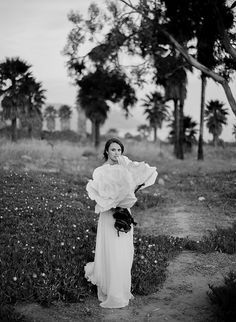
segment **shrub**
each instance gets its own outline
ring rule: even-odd
[[[220,286],[217,286],[209,285],[209,287],[211,291],[208,292],[208,295],[211,301],[215,306],[216,310],[216,317],[219,321],[232,322],[236,321],[236,305],[235,307],[236,299],[236,270],[235,272],[231,271],[224,279],[224,284]]]
[[[225,228],[218,227],[213,231],[209,231],[207,235],[203,237],[198,246],[199,250],[203,252],[210,252],[217,251],[225,253],[232,254],[236,252],[236,220],[232,225],[231,227]]]
[[[141,234],[138,230],[134,237],[134,243],[135,249],[133,265],[132,270],[132,289],[133,293],[144,295],[150,294],[156,292],[160,287],[164,281],[166,277],[166,269],[168,265],[168,261],[171,257],[182,249],[182,245],[183,239],[170,236],[145,236]]]

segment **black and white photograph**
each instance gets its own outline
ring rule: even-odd
[[[206,322],[236,322],[236,0],[0,0],[0,279],[0,322]]]

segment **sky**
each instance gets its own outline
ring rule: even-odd
[[[76,89],[73,84],[67,73],[66,64],[66,57],[62,55],[62,51],[66,43],[66,38],[72,27],[67,17],[70,10],[78,11],[86,17],[88,6],[93,1],[87,0],[0,0],[0,61],[2,61],[7,57],[19,57],[32,65],[32,72],[36,79],[41,82],[46,90],[47,104],[67,104],[74,108],[76,95]],[[128,132],[135,133],[138,125],[146,122],[143,113],[143,109],[140,100],[131,112],[132,116],[127,120],[124,117],[119,106],[112,106],[108,119],[100,131],[104,133],[111,128],[117,128],[121,134]],[[200,94],[201,83],[198,70],[188,76],[188,92],[185,104],[185,114],[192,116],[195,121],[199,122]],[[224,129],[221,137],[227,141],[234,141],[232,130],[233,124],[236,124],[236,118],[230,109],[222,87],[209,79],[206,92],[206,101],[213,99],[217,99],[225,103],[225,107],[229,109],[228,124]],[[153,90],[153,86],[148,85],[141,92],[138,88],[139,98],[144,98],[145,94]],[[164,140],[169,132],[165,126],[159,132],[159,137]],[[77,122],[77,116],[76,111],[73,111],[72,129],[76,130]],[[235,98],[236,96],[236,82],[235,79],[230,85]],[[212,137],[205,128],[204,139],[208,141]],[[95,0],[96,3],[104,5],[104,0]]]

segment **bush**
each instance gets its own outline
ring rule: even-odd
[[[224,285],[218,286],[209,285],[209,287],[211,291],[208,292],[208,295],[211,301],[215,306],[216,310],[216,315],[217,321],[234,322],[236,321],[236,305],[235,307],[236,299],[236,271],[234,272],[231,271],[224,279]]]
[[[134,237],[134,243],[135,249],[133,265],[132,270],[132,289],[133,293],[144,295],[150,294],[156,292],[160,287],[166,278],[166,269],[168,265],[168,260],[178,252],[182,250],[183,239],[170,236],[145,236],[137,232]]]
[[[203,242],[207,245],[208,245],[210,251],[219,251],[225,253],[232,254],[236,252],[236,220],[232,225],[231,227],[225,228],[216,227],[216,231],[210,231],[208,236],[204,237]]]

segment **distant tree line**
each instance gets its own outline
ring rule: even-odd
[[[19,123],[21,129],[26,129],[27,135],[30,139],[35,131],[39,133],[42,131],[43,118],[46,120],[47,129],[50,131],[55,131],[55,120],[57,116],[60,118],[62,130],[70,130],[70,120],[72,112],[71,107],[67,105],[61,105],[58,111],[51,105],[46,107],[43,114],[43,108],[45,105],[46,98],[45,93],[46,91],[40,82],[36,81],[31,70],[31,65],[19,58],[7,58],[2,62],[0,64],[0,92],[1,108],[2,108],[0,116],[3,121],[9,120],[11,123],[11,138],[13,141],[17,141],[17,122]]]

